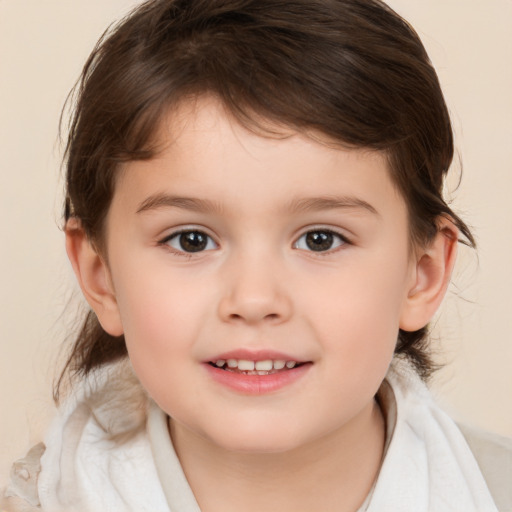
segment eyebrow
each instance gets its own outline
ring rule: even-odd
[[[298,199],[292,200],[289,205],[289,210],[293,212],[299,212],[318,211],[334,209],[351,209],[366,210],[372,214],[380,216],[379,212],[369,203],[361,199],[355,197],[347,196],[337,197],[339,196],[324,196],[322,197],[317,197]]]
[[[222,210],[221,206],[215,202],[205,199],[175,196],[164,194],[155,194],[144,200],[139,206],[136,213],[141,213],[146,211],[164,208],[180,208],[193,211],[202,212],[218,212]]]
[[[323,196],[318,197],[295,199],[291,201],[285,209],[294,213],[335,209],[352,209],[365,210],[375,215],[380,215],[376,209],[369,203],[361,199],[355,197],[347,196],[340,197],[336,196]],[[179,208],[197,212],[212,213],[216,213],[222,211],[222,207],[216,202],[206,199],[188,197],[174,196],[166,194],[156,194],[148,197],[141,203],[136,211],[137,214],[142,212],[154,210],[162,208]]]

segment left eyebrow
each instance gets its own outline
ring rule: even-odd
[[[350,209],[365,210],[375,215],[380,216],[379,212],[369,203],[356,197],[346,196],[341,197],[335,196],[321,196],[323,197],[318,197],[295,199],[290,202],[288,207],[291,212],[300,212],[317,211],[333,209]]]
[[[136,211],[137,214],[142,212],[164,208],[179,208],[199,212],[219,212],[221,209],[220,205],[207,199],[203,199],[188,197],[174,196],[166,194],[156,194],[148,197],[141,203]]]

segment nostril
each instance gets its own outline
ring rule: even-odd
[[[280,315],[275,313],[271,313],[271,314],[264,315],[262,319],[270,321],[276,320],[280,318]],[[228,316],[232,320],[242,320],[247,318],[243,315],[235,313],[233,313]],[[249,316],[248,314],[247,317]]]
[[[244,322],[250,324],[254,324],[260,322],[271,324],[276,324],[286,320],[290,317],[292,310],[291,303],[286,297],[265,295],[257,296],[254,294],[242,294],[241,292],[237,294],[228,294],[219,301],[218,310],[218,314],[223,321],[238,323]]]
[[[236,313],[231,313],[228,317],[230,321],[237,322],[247,322],[251,323],[259,321],[268,322],[268,323],[279,322],[282,317],[283,316],[277,313],[272,313],[260,315],[251,313],[245,314],[247,315]]]

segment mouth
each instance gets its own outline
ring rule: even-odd
[[[268,350],[252,351],[240,349],[235,351],[217,355],[211,360],[206,360],[204,366],[213,380],[225,388],[243,395],[255,396],[276,393],[286,389],[298,382],[303,380],[313,365],[313,361],[295,360],[292,355]]]
[[[258,375],[262,376],[267,375],[271,375],[279,373],[286,372],[295,368],[298,368],[306,363],[290,360],[273,359],[257,360],[258,361],[251,360],[230,358],[228,359],[220,359],[207,363],[212,367],[223,370],[227,372],[246,375]]]

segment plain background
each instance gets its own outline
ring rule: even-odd
[[[0,229],[2,245],[0,255],[0,484],[4,484],[11,462],[40,440],[52,412],[51,386],[78,299],[71,271],[65,257],[61,221],[61,146],[58,139],[58,123],[62,105],[92,47],[107,25],[139,2],[132,0],[0,0]],[[390,0],[390,5],[411,22],[420,35],[439,74],[456,131],[456,143],[462,162],[456,160],[447,190],[455,209],[474,229],[479,245],[478,253],[461,250],[453,284],[436,322],[433,344],[440,362],[447,363],[431,384],[435,394],[455,418],[512,437],[512,299],[512,196],[512,0]],[[463,182],[455,191],[462,166]]]

